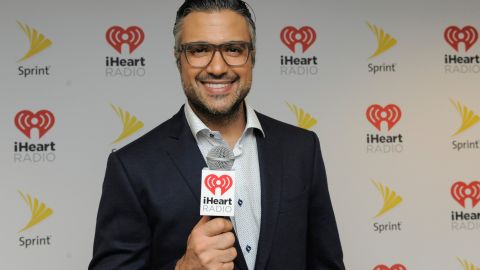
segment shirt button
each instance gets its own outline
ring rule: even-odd
[[[241,207],[243,203],[243,202],[240,198],[238,201],[238,205]]]
[[[246,251],[249,253],[251,250],[251,248],[248,244],[246,247]]]

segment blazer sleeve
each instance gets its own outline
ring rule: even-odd
[[[307,269],[312,270],[344,270],[343,255],[340,241],[333,210],[328,189],[325,169],[320,149],[319,139],[316,134],[312,132],[314,141],[313,146],[314,148],[312,182],[309,206],[308,223],[308,232]]]
[[[142,207],[132,186],[126,170],[115,152],[109,156],[97,218],[93,252],[93,257],[88,269],[91,270],[135,270],[146,269],[150,254],[149,253],[151,234],[146,215]]]
[[[139,197],[133,187],[127,171],[117,154],[114,152],[109,156],[97,218],[96,228],[93,251],[93,257],[88,268],[90,270],[141,270],[150,269],[149,264],[151,253],[151,248],[152,234],[147,215],[140,202]],[[176,260],[154,270],[171,270],[175,269]]]

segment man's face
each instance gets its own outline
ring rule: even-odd
[[[218,50],[209,65],[203,68],[192,67],[187,61],[184,54],[180,52],[179,68],[183,87],[188,100],[194,110],[209,117],[229,117],[236,113],[239,107],[250,90],[252,81],[252,70],[253,66],[251,54],[246,64],[238,67],[230,67],[224,60]],[[180,38],[180,43],[183,44],[195,42],[206,42],[212,44],[221,44],[231,42],[251,42],[248,25],[245,19],[240,15],[228,10],[221,11],[205,12],[193,12],[185,17],[181,31]]]

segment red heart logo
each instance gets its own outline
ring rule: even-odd
[[[385,265],[380,265],[376,266],[373,270],[407,270],[407,268],[403,265],[399,264],[395,264],[395,265],[390,266],[392,267],[388,267]]]
[[[478,32],[474,27],[470,26],[466,26],[461,29],[456,26],[449,26],[444,32],[444,37],[447,43],[458,52],[458,47],[459,43],[463,42],[465,46],[465,51],[468,51],[476,42],[478,38]]]
[[[39,138],[42,138],[53,126],[55,122],[55,117],[50,111],[46,110],[41,110],[34,114],[34,113],[28,110],[23,110],[19,112],[15,115],[14,122],[17,128],[30,139],[31,137],[31,131],[33,128],[37,128],[39,133]]]
[[[123,44],[128,44],[129,48],[129,54],[133,53],[143,42],[145,36],[143,31],[140,27],[136,26],[132,26],[127,28],[126,30],[119,26],[113,26],[107,30],[106,35],[106,39],[109,44],[121,55],[121,48]]]
[[[281,32],[280,37],[282,42],[295,54],[295,45],[299,42],[302,46],[302,51],[303,53],[315,42],[316,38],[316,34],[315,30],[311,27],[307,26],[302,27],[298,30],[292,26],[286,26]]]
[[[211,191],[214,196],[216,188],[220,188],[221,190],[221,195],[222,195],[231,188],[233,182],[232,178],[228,175],[224,175],[218,176],[214,174],[211,174],[206,176],[204,182],[206,187]]]
[[[480,199],[480,182],[476,181],[472,182],[468,185],[465,183],[460,181],[455,183],[454,183],[451,188],[451,194],[454,199],[464,208],[466,207],[465,202],[467,198],[470,198],[472,202],[472,207],[474,207],[479,203]]]
[[[388,126],[388,130],[394,127],[399,120],[400,120],[402,115],[401,110],[397,105],[391,104],[384,107],[380,106],[381,105],[374,104],[367,109],[366,114],[368,121],[380,131],[381,129],[381,124],[384,120]]]

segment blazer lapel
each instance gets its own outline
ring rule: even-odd
[[[180,173],[189,187],[196,200],[200,203],[201,175],[202,169],[207,166],[200,151],[186,120],[184,113],[183,105],[179,112],[171,118],[172,125],[170,135],[169,134],[170,140],[168,153]]]
[[[274,136],[272,132],[268,132],[268,126],[265,119],[259,115],[259,119],[265,134],[265,138],[261,136],[257,136],[257,146],[259,158],[259,162],[261,182],[261,224],[259,240],[255,268],[257,270],[264,269],[267,264],[276,229],[282,183],[282,157],[279,145],[274,143],[271,136]]]

